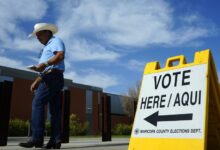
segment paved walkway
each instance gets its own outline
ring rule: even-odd
[[[70,138],[70,142],[65,144],[62,144],[62,149],[66,149],[81,150],[128,150],[129,138],[112,138],[112,141],[104,142],[101,141],[101,138],[82,138],[72,137],[74,138]],[[8,140],[8,145],[3,147],[0,147],[0,150],[20,150],[25,148],[23,148],[18,146],[18,143],[21,142],[25,142],[27,138],[21,137],[9,137]],[[45,142],[46,144],[47,139],[46,137]]]

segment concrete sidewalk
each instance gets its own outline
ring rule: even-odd
[[[63,143],[61,149],[65,149],[82,150],[128,150],[129,138],[112,138],[112,141],[108,142],[102,142],[102,139],[100,138],[85,138],[71,137],[69,143]],[[25,149],[21,147],[17,145],[19,144],[17,143],[24,142],[28,139],[25,137],[9,137],[8,140],[8,145],[6,146],[0,147],[1,150],[14,150]],[[45,144],[48,140],[48,138],[45,138]]]

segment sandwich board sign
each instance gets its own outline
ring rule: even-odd
[[[210,50],[203,51],[197,52],[195,54],[194,62],[187,64],[184,56],[182,55],[167,59],[166,66],[165,68],[160,68],[159,62],[152,62],[147,64],[145,68],[139,98],[134,122],[129,145],[129,150],[188,150],[205,150],[209,149],[216,150],[220,147],[219,130],[220,124],[218,120],[220,120],[220,104],[219,100],[220,96],[218,81],[214,64]],[[209,112],[209,101],[213,101],[214,109],[216,114],[210,121]],[[219,124],[219,125],[213,127],[213,119]],[[215,135],[214,139],[208,141],[209,137]],[[209,132],[208,127],[212,127],[214,130]],[[177,65],[173,65],[175,61],[179,63]],[[211,100],[210,95],[215,95]],[[212,91],[210,91],[210,87],[214,87]],[[213,79],[211,80],[211,75]]]

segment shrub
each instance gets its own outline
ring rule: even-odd
[[[46,121],[45,126],[45,134],[46,136],[50,136],[51,134],[51,126],[49,121]]]
[[[88,122],[82,123],[80,121],[75,114],[71,114],[70,117],[70,136],[83,135],[85,135],[87,133],[88,127],[89,126]]]
[[[24,121],[20,119],[13,119],[9,121],[9,136],[28,136],[28,129],[29,123],[28,121]],[[82,135],[86,135],[88,130],[89,125],[88,122],[82,123],[80,121],[75,114],[71,114],[70,117],[70,125],[69,123],[70,128],[69,133],[70,131],[70,136]],[[45,133],[47,136],[51,135],[51,131],[50,127],[51,127],[50,123],[47,121],[46,120],[45,127]]]
[[[118,135],[130,135],[131,134],[132,126],[133,125],[123,124],[117,124],[113,131],[113,134]]]
[[[19,119],[12,119],[14,120],[10,120],[9,123],[9,136],[27,136],[28,134],[28,128],[29,124],[28,121],[23,121]]]

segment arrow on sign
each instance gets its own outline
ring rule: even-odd
[[[193,114],[184,114],[168,115],[160,115],[159,117],[159,111],[156,112],[149,116],[143,119],[146,121],[150,123],[155,126],[157,126],[157,122],[162,121],[179,121],[188,120],[192,120],[193,116]]]

